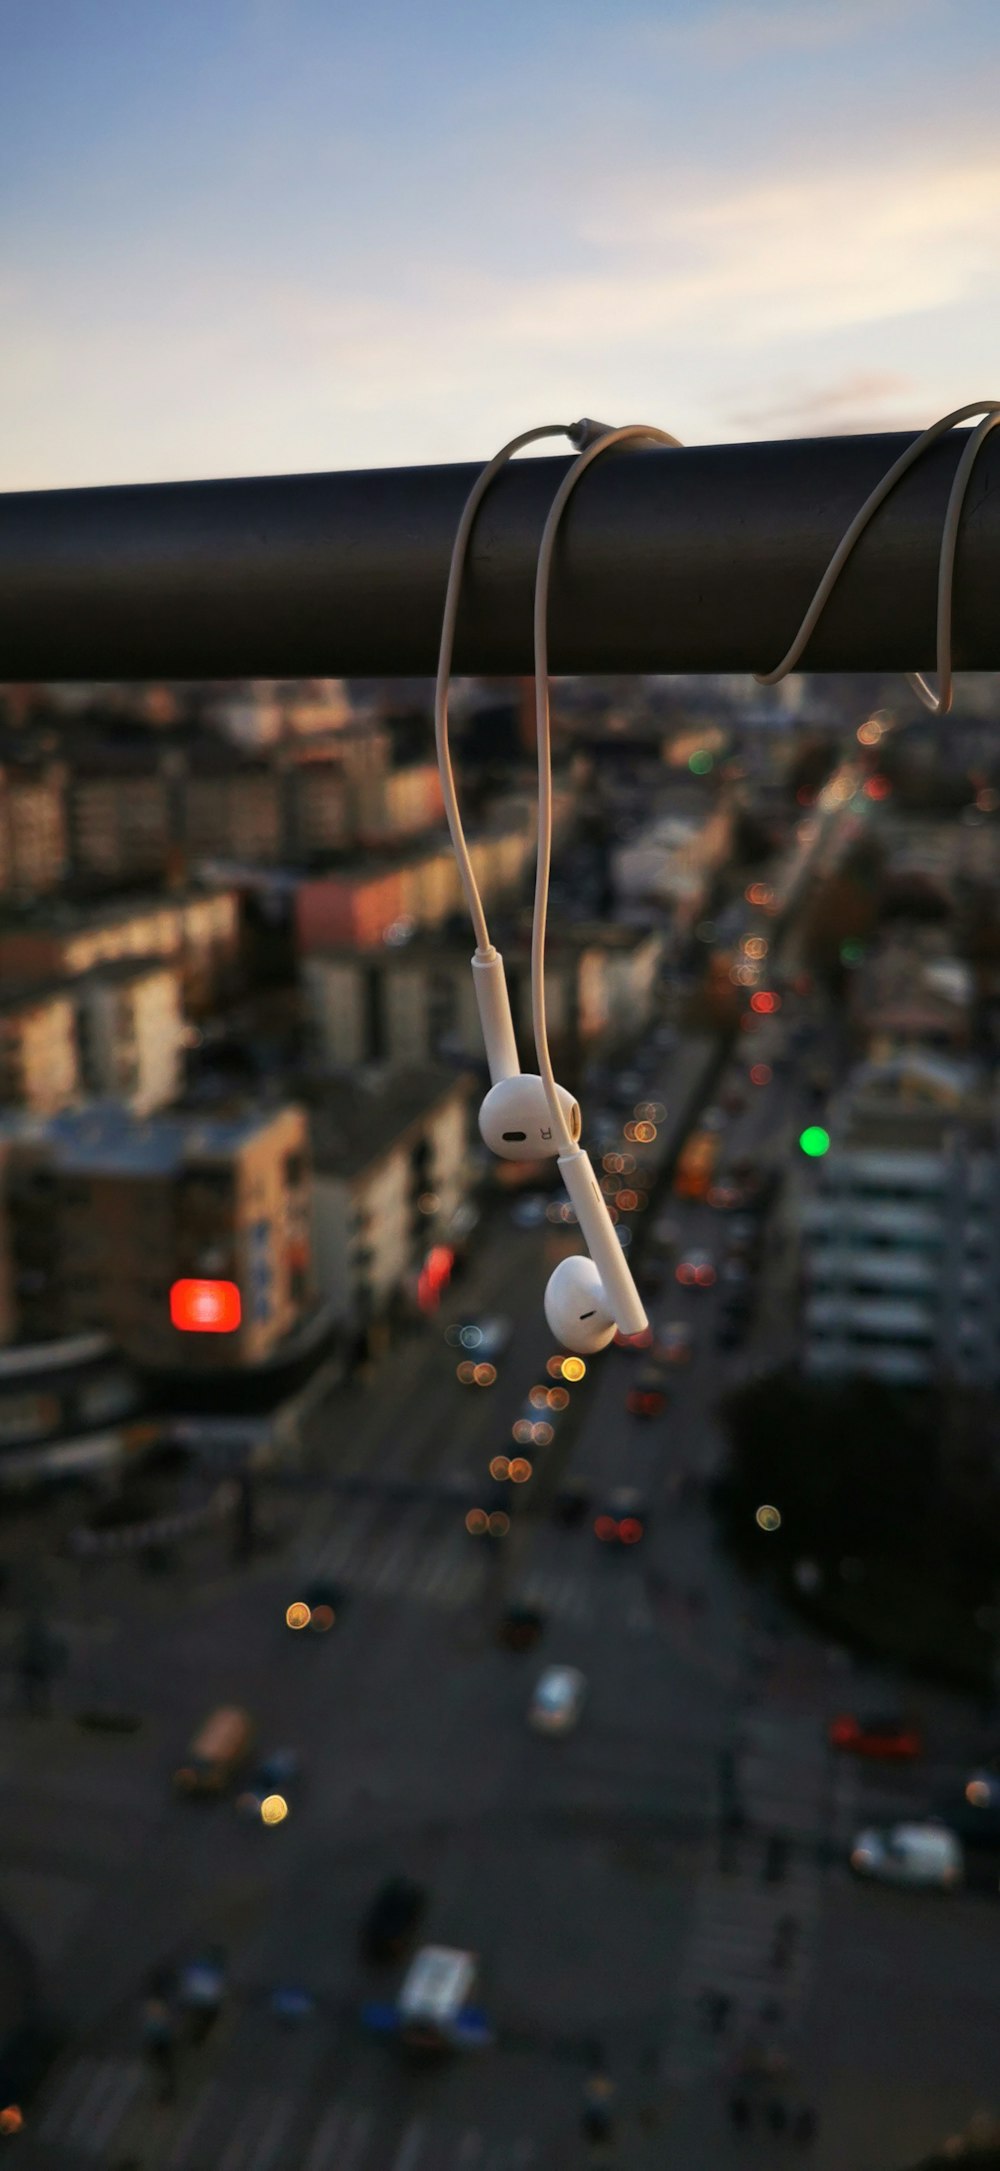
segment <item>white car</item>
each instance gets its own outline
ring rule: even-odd
[[[578,1721],[586,1693],[586,1678],[579,1669],[568,1666],[551,1666],[544,1671],[536,1684],[528,1710],[528,1723],[536,1731],[549,1734],[563,1734],[573,1729]]]
[[[850,1853],[850,1865],[857,1875],[899,1885],[953,1890],[962,1883],[964,1871],[962,1849],[955,1835],[944,1826],[932,1823],[903,1823],[890,1827],[864,1829],[858,1834]]]

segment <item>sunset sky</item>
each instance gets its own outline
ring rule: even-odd
[[[594,0],[356,0],[13,0],[5,11],[0,79],[0,488],[485,458],[514,429],[579,413],[658,422],[689,441],[912,425],[1000,386],[1000,12],[995,0],[782,0],[600,5]]]

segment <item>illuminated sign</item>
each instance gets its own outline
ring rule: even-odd
[[[170,1314],[172,1323],[177,1329],[188,1332],[231,1333],[240,1327],[242,1313],[240,1291],[233,1281],[210,1279],[180,1279],[172,1285],[170,1293]]]

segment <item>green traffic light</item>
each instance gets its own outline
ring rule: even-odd
[[[828,1152],[831,1141],[828,1133],[822,1126],[810,1125],[801,1133],[799,1140],[800,1149],[809,1157],[822,1157]]]

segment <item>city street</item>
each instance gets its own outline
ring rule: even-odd
[[[968,1767],[982,1724],[953,1697],[921,1695],[929,1756],[902,1778],[830,1754],[824,1724],[841,1704],[899,1694],[785,1620],[717,1552],[703,1490],[722,1453],[713,1412],[720,1389],[787,1355],[793,1330],[780,1197],[769,1225],[754,1331],[732,1352],[716,1345],[719,1288],[679,1287],[671,1267],[650,1314],[692,1328],[692,1361],[673,1368],[666,1414],[643,1420],[624,1407],[643,1354],[614,1348],[590,1361],[504,1539],[489,1547],[466,1531],[466,1510],[554,1353],[540,1304],[547,1272],[572,1231],[515,1227],[509,1202],[491,1207],[467,1273],[438,1316],[397,1343],[369,1381],[338,1390],[312,1421],[306,1483],[264,1485],[259,1509],[274,1542],[242,1568],[208,1537],[172,1579],[145,1579],[128,1563],[60,1571],[56,1610],[69,1633],[70,1665],[50,1723],[4,1720],[6,1867],[0,1898],[34,1933],[70,2040],[19,2146],[39,2171],[132,2162],[169,2171],[520,2171],[588,2162],[579,2116],[594,2046],[619,2089],[615,2164],[651,2171],[673,2149],[693,2169],[759,2159],[759,2142],[731,2139],[724,2115],[734,2060],[752,2050],[783,2062],[785,2094],[819,2107],[815,2164],[844,2171],[901,2159],[989,2100],[994,2064],[985,1941],[993,1932],[987,1897],[946,1901],[855,1888],[845,1854],[859,1824],[901,1814]],[[357,1959],[358,1920],[384,1877],[402,1870],[430,1889],[425,1936],[478,1952],[493,2046],[416,2070],[360,2026],[364,2001],[391,1995],[401,1969],[372,1971]],[[171,1797],[171,1773],[201,1715],[224,1700],[252,1711],[262,1752],[294,1746],[304,1771],[286,1823],[274,1829]],[[155,2107],[140,2054],[138,1995],[147,1970],[216,1942],[229,1952],[231,1994],[209,2043],[182,2054],[177,2104]],[[726,1123],[723,1155],[789,1169],[807,1101],[794,1064],[754,1087],[747,1067],[768,1046],[767,1027],[739,1039],[724,1079],[744,1100]],[[531,1685],[549,1662],[579,1666],[590,1688],[579,1729],[559,1742],[535,1736],[524,1722]],[[446,1324],[501,1315],[513,1326],[492,1387],[461,1386]],[[678,1252],[721,1254],[727,1217],[700,1200],[660,1199],[647,1210],[676,1222]],[[592,1510],[619,1485],[636,1488],[649,1525],[640,1545],[610,1549],[594,1539]],[[292,1635],[284,1609],[318,1577],[345,1591],[342,1619],[327,1637]],[[70,1715],[98,1693],[142,1715],[142,1732],[126,1737],[81,1734]],[[545,1615],[543,1640],[524,1656],[497,1647],[497,1615],[514,1598]],[[544,1457],[592,1501],[576,1528],[552,1520]],[[278,2023],[267,2001],[279,1985],[308,1991],[315,2010],[295,2025]],[[681,1052],[648,1062],[641,1092],[669,1104]],[[930,1994],[948,1982],[947,2019],[927,2028]],[[793,1952],[776,1968],[775,1931],[791,1916]]]

